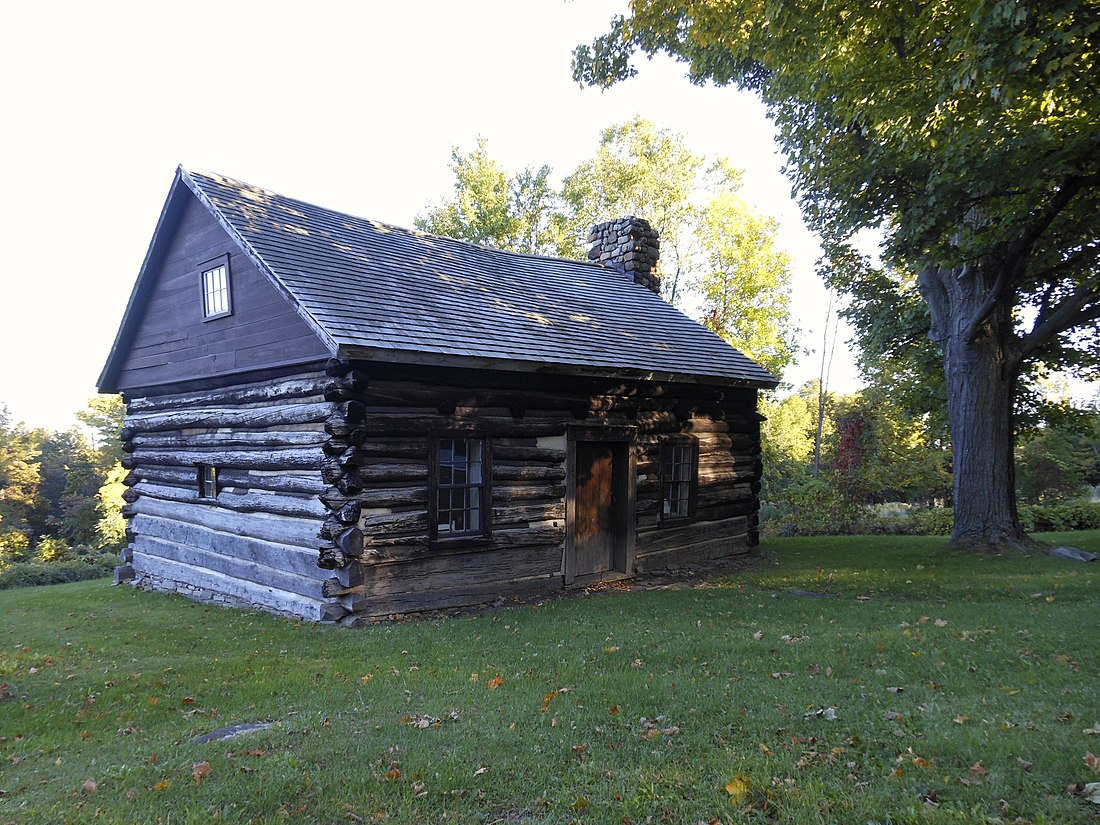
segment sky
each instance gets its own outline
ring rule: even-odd
[[[30,426],[64,430],[93,394],[177,166],[215,171],[301,200],[408,228],[419,212],[451,192],[450,149],[472,150],[479,135],[488,140],[491,154],[511,171],[549,163],[559,178],[595,152],[602,128],[641,115],[682,136],[695,152],[726,157],[744,170],[744,198],[779,221],[779,246],[794,258],[793,312],[808,354],[784,378],[796,385],[819,375],[829,297],[813,270],[820,248],[794,203],[763,107],[751,96],[729,88],[693,87],[681,66],[665,58],[643,63],[639,76],[605,92],[581,88],[570,79],[572,48],[604,32],[613,14],[624,12],[628,0],[427,0],[291,3],[280,0],[191,0],[185,3],[61,2],[8,4],[0,28],[0,103],[4,116],[0,145],[6,160],[0,216],[4,260],[0,272],[0,405]],[[830,387],[844,393],[860,386],[843,327],[832,359]]]

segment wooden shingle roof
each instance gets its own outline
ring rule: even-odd
[[[536,372],[542,371],[772,387],[777,380],[759,365],[619,271],[592,263],[508,252],[375,222],[312,205],[212,173],[189,172],[180,168],[179,178],[214,215],[241,247],[289,299],[336,356],[343,358]]]

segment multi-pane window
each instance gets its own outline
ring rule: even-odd
[[[665,444],[662,449],[661,473],[662,479],[661,522],[688,519],[693,516],[694,495],[697,477],[696,472],[697,444],[693,443],[673,443]]]
[[[203,311],[205,319],[229,314],[231,308],[230,301],[230,288],[228,266],[223,262],[202,271]]]
[[[488,475],[485,439],[475,438],[441,437],[435,440],[435,454],[433,488],[433,534],[440,538],[465,535],[483,535],[487,533]]]
[[[199,465],[197,469],[198,491],[199,498],[216,498],[218,493],[218,488],[217,467],[210,465]]]

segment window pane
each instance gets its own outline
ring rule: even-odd
[[[485,475],[483,467],[484,443],[482,439],[445,438],[436,442],[436,512],[435,529],[438,534],[448,533],[455,534],[480,532],[483,526],[480,512],[483,501],[483,486]]]
[[[204,315],[208,317],[228,312],[229,308],[228,297],[228,283],[226,267],[222,265],[203,272]]]

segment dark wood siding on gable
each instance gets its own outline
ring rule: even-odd
[[[198,200],[190,196],[163,259],[118,380],[119,389],[145,388],[325,358],[331,355],[322,342],[288,302],[244,254]],[[204,321],[200,275],[201,265],[227,253],[229,257],[233,314]]]

